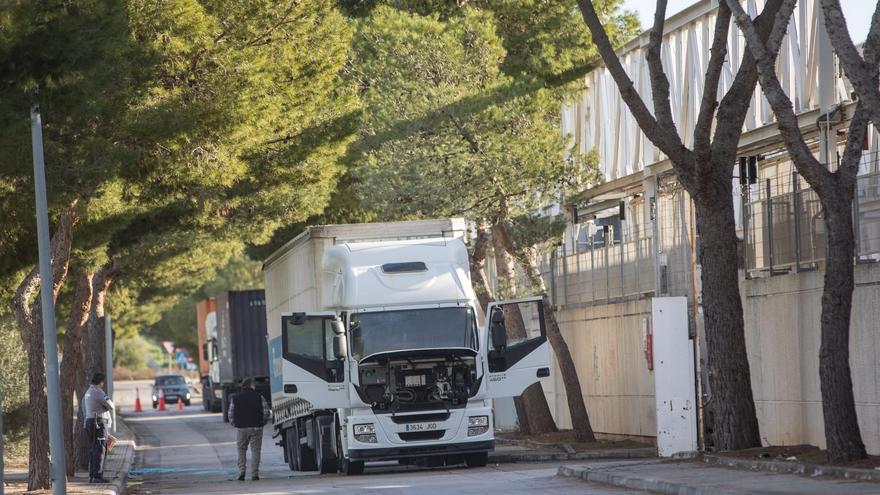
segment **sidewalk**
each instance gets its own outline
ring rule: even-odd
[[[68,480],[67,486],[69,494],[100,495],[122,495],[133,460],[135,444],[134,435],[119,417],[117,431],[113,434],[119,441],[108,455],[105,465],[104,475],[111,482],[107,484],[88,484],[88,471],[78,471],[73,479]],[[5,477],[6,485],[5,494],[23,493],[27,490],[27,469],[22,469],[6,470]]]
[[[880,483],[866,482],[828,478],[814,478],[801,475],[747,471],[708,465],[697,460],[686,461],[642,460],[582,464],[559,467],[558,475],[632,489],[646,490],[658,493],[680,495],[725,495],[736,494],[767,495],[880,495]]]
[[[656,449],[652,447],[636,448],[597,448],[593,450],[576,451],[565,445],[537,445],[521,443],[497,442],[494,452],[489,453],[489,463],[533,462],[574,461],[600,459],[632,459],[655,458],[657,454]]]

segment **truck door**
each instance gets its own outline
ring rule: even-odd
[[[516,397],[520,395],[527,387],[550,374],[549,345],[546,335],[543,300],[540,296],[524,299],[489,303],[486,313],[487,359],[489,373],[487,387],[489,397],[494,398]]]
[[[284,394],[292,394],[311,403],[312,407],[318,409],[350,408],[350,402],[347,385],[345,381],[345,359],[336,359],[334,349],[334,332],[333,321],[337,319],[337,314],[330,312],[320,313],[294,313],[282,315],[283,383]]]

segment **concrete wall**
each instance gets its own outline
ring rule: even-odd
[[[575,308],[563,308],[558,315],[561,328],[575,361],[593,428],[597,433],[651,438],[656,436],[656,424],[653,371],[649,371],[644,355],[642,331],[644,319],[651,320],[651,307],[649,299],[622,303]],[[548,381],[543,384],[559,428],[570,428],[571,424],[564,387],[557,368]]]
[[[746,335],[752,378],[762,437],[767,444],[809,444],[825,446],[818,368],[818,358],[820,342],[820,318],[823,271],[817,271],[741,281],[745,312]],[[862,437],[870,454],[880,455],[880,317],[880,264],[857,266],[850,348],[855,397]]]

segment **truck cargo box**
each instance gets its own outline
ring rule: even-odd
[[[196,307],[197,319],[198,350],[199,360],[199,374],[203,377],[210,374],[210,362],[206,347],[208,340],[208,328],[216,326],[216,307],[214,298],[209,298],[198,302]]]
[[[224,383],[235,383],[246,377],[265,377],[269,375],[268,355],[266,338],[267,332],[265,298],[265,290],[249,290],[220,293],[216,298],[219,374],[219,382]]]

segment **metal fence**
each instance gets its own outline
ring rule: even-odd
[[[652,235],[652,220],[645,217],[644,203],[636,202],[629,204],[627,220],[607,218],[583,223],[575,226],[574,239],[542,259],[541,268],[554,302],[561,305],[600,304],[637,298],[648,294],[685,295],[691,290],[691,232],[689,223],[690,203],[685,192],[680,187],[673,185],[661,193],[653,211],[657,216],[657,244]],[[599,224],[605,219],[611,226]]]
[[[786,179],[765,179],[762,183],[751,185],[746,192],[743,210],[743,227],[745,246],[744,260],[747,277],[820,268],[825,256],[826,241],[823,211],[817,195],[797,173]],[[857,262],[880,261],[880,172],[862,174],[858,179],[853,211],[856,248],[854,255]]]
[[[548,281],[551,294],[556,304],[571,304],[605,302],[635,297],[641,294],[653,291],[655,286],[651,239],[645,237],[624,241],[610,242],[599,245],[592,243],[580,248],[578,253],[568,254],[563,249],[545,258],[542,267],[545,277]]]

